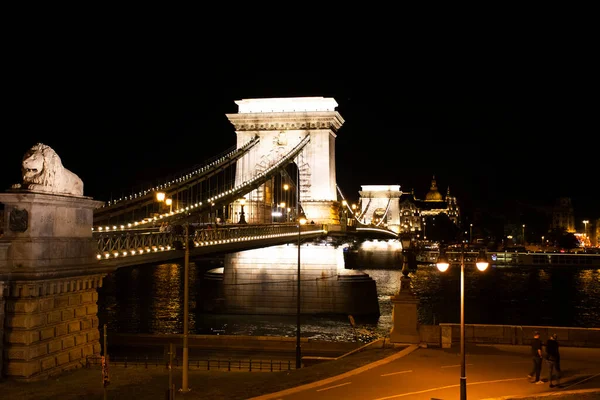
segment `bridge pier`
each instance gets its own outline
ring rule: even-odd
[[[298,245],[281,245],[229,254],[225,257],[223,281],[224,310],[219,310],[226,313],[292,315],[297,313],[297,285]],[[363,316],[379,316],[379,307],[377,295],[376,282],[367,274],[361,271],[344,269],[343,248],[310,243],[301,245],[301,314],[333,314]]]
[[[98,289],[101,285],[105,272],[99,264],[89,262],[94,259],[96,244],[92,237],[93,209],[103,204],[88,197],[35,192],[20,189],[0,194],[0,202],[4,203],[4,235],[0,241],[0,334],[3,357],[0,366],[0,374],[9,379],[28,381],[42,379],[59,374],[67,370],[85,366],[87,356],[99,355],[101,351],[97,312]]]

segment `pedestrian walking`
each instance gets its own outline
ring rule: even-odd
[[[533,365],[532,370],[528,376],[530,378],[534,378],[534,381],[531,383],[539,384],[543,384],[543,381],[540,380],[540,376],[542,367],[542,361],[543,357],[542,352],[542,342],[538,331],[534,331],[534,336],[531,342],[531,353]]]
[[[545,357],[548,368],[548,381],[550,384],[550,388],[554,387],[553,382],[553,372],[556,371],[556,377],[557,385],[561,384],[560,383],[560,362],[559,345],[557,339],[557,334],[552,334],[548,339],[546,343]]]

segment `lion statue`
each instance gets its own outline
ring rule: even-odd
[[[22,166],[22,173],[23,183],[13,185],[13,189],[26,189],[26,190],[83,196],[83,182],[77,175],[67,169],[63,166],[60,158],[54,150],[50,147],[41,143],[38,143],[28,150],[23,157]]]

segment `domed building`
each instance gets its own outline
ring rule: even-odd
[[[399,207],[400,211],[400,232],[413,232],[420,233],[421,238],[426,236],[426,222],[429,217],[434,217],[440,214],[446,214],[453,223],[459,224],[460,212],[456,197],[450,196],[450,189],[448,188],[445,197],[439,192],[435,176],[433,176],[429,192],[425,196],[424,200],[419,199],[415,196],[414,189],[409,193],[403,193],[400,197],[400,203]]]
[[[414,189],[409,192],[400,191],[400,185],[374,185],[362,186],[363,191],[359,191],[359,211],[356,216],[360,223],[384,226],[398,233],[409,232],[416,234],[422,238],[426,237],[427,218],[433,218],[442,213],[447,215],[452,222],[458,225],[460,216],[460,211],[455,197],[451,196],[448,188],[445,197],[440,193],[434,176],[432,180],[429,192],[425,195],[425,199],[419,199],[415,196]]]

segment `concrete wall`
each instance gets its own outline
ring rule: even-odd
[[[492,344],[530,345],[534,330],[539,331],[541,339],[545,341],[550,335],[556,333],[561,346],[568,347],[583,347],[600,348],[600,328],[582,328],[538,326],[494,325],[472,324],[465,324],[465,343]],[[460,324],[450,324],[444,323],[437,326],[423,325],[419,327],[421,342],[430,346],[437,346],[448,348],[460,342]]]

